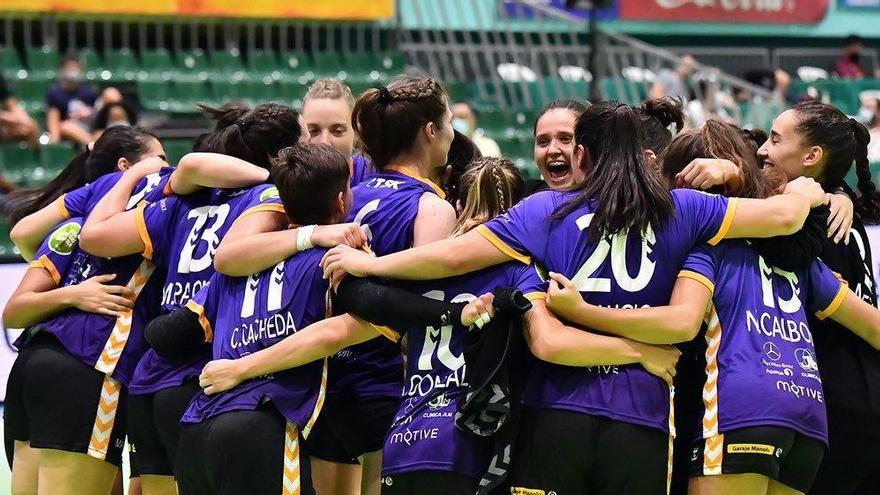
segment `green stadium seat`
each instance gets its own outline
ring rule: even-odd
[[[17,50],[14,46],[0,46],[0,71],[6,79],[12,80],[26,77],[26,70]]]
[[[224,75],[244,73],[244,66],[241,54],[236,50],[232,51],[220,50],[211,53],[209,67],[214,73]]]
[[[376,58],[382,71],[393,76],[403,72],[405,68],[405,60],[403,54],[399,52],[392,52],[388,53],[377,53]]]
[[[46,46],[40,47],[30,47],[26,49],[26,55],[27,63],[31,76],[44,79],[50,80],[55,78],[60,61],[60,57],[53,47]]]
[[[199,75],[204,75],[204,78],[207,78],[207,72],[210,68],[206,55],[202,50],[193,50],[191,51],[181,52],[177,54],[177,60],[176,67],[180,72]]]
[[[297,108],[301,108],[303,99],[308,89],[308,86],[295,80],[285,79],[281,79],[278,83],[278,101],[284,103],[289,104]]]
[[[301,52],[287,52],[280,54],[279,77],[277,79],[281,80],[296,81],[302,84],[308,84],[317,78],[316,74],[314,70],[312,61],[308,54]]]
[[[171,84],[169,81],[150,79],[143,79],[138,81],[137,85],[138,97],[141,107],[149,111],[169,111],[169,88]]]
[[[338,78],[343,80],[347,78],[348,74],[345,69],[340,53],[333,51],[325,52],[313,52],[312,57],[315,74],[319,77],[331,77]]]
[[[53,143],[43,145],[40,150],[42,165],[48,170],[57,172],[61,170],[73,159],[76,154],[76,150],[70,144],[64,143]]]
[[[276,73],[280,76],[280,72],[283,68],[281,64],[277,53],[273,51],[260,50],[256,50],[249,53],[247,60],[247,65],[252,73],[263,75],[271,75]]]
[[[138,74],[138,62],[133,51],[129,49],[125,48],[124,49],[112,50],[105,53],[105,67],[109,72],[109,80],[115,80],[134,81]]]
[[[509,115],[501,110],[496,109],[479,112],[478,119],[478,125],[488,136],[493,138],[502,137],[509,126]]]
[[[466,101],[471,100],[471,91],[468,83],[457,81],[450,81],[445,83],[445,88],[449,97],[451,102]]]
[[[174,62],[169,51],[163,48],[147,50],[141,52],[140,61],[140,70],[137,77],[142,80],[151,79],[159,79],[170,80],[175,66]]]
[[[364,83],[375,83],[387,81],[388,77],[381,64],[372,53],[350,53],[345,56],[343,68],[347,75],[346,81],[351,83],[355,82]]]
[[[172,140],[164,140],[163,144],[169,164],[177,165],[181,158],[192,151],[193,141],[187,140],[174,139]]]
[[[10,239],[10,228],[6,220],[0,217],[0,257],[6,258],[9,257],[16,257],[21,255]]]
[[[29,112],[45,111],[45,103],[49,86],[51,85],[50,81],[42,79],[29,79],[19,80],[13,83],[13,91],[24,109]]]
[[[275,101],[279,99],[278,93],[278,89],[270,75],[263,78],[249,78],[243,79],[238,82],[238,94],[248,102],[253,105]]]
[[[197,104],[211,101],[209,89],[204,82],[196,80],[175,80],[171,85],[169,104],[169,110],[174,113],[183,114],[193,114],[198,113]]]
[[[82,62],[86,79],[92,81],[98,79],[103,66],[100,57],[97,52],[91,49],[83,49],[73,52],[78,57],[79,57]]]
[[[32,171],[39,163],[38,159],[34,151],[19,143],[10,143],[8,144],[0,144],[0,163],[2,163],[4,177],[8,180],[20,186],[26,185]]]

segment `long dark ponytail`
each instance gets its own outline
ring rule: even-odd
[[[63,194],[91,182],[104,175],[118,170],[118,160],[125,157],[131,164],[136,163],[149,148],[150,141],[157,137],[141,127],[115,126],[104,131],[90,150],[86,149],[75,156],[55,178],[42,187],[17,191],[7,195],[6,200],[12,207],[8,215],[11,225],[50,204]]]
[[[671,195],[661,181],[644,163],[641,121],[640,117],[632,107],[618,102],[599,102],[587,109],[578,119],[575,126],[575,140],[577,145],[585,148],[590,164],[584,182],[573,189],[578,193],[575,199],[564,205],[552,216],[557,220],[586,204],[595,202],[594,216],[589,227],[591,238],[596,239],[602,236],[615,234],[630,229],[644,230],[649,226],[656,229],[663,225],[673,214],[674,208]]]
[[[796,130],[807,144],[821,147],[826,156],[825,165],[819,181],[827,190],[842,185],[847,174],[854,163],[858,180],[857,185],[859,195],[854,202],[857,211],[866,223],[880,223],[880,194],[872,180],[867,153],[867,147],[870,140],[870,135],[866,127],[854,119],[847,117],[842,111],[831,105],[811,101],[797,104],[793,108],[797,121]]]

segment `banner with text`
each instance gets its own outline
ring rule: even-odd
[[[68,12],[75,13],[180,16],[276,18],[294,18],[340,20],[378,20],[394,17],[394,0],[255,0],[244,2],[237,0],[153,0],[146,2],[121,2],[117,0],[2,0],[0,4],[0,11]]]
[[[790,24],[816,24],[826,17],[829,9],[829,0],[620,0],[619,18],[622,20],[689,22],[721,22],[744,23]]]

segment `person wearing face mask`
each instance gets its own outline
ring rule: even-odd
[[[465,102],[459,102],[452,106],[453,124],[453,128],[463,134],[475,143],[483,157],[501,157],[502,155],[499,145],[492,139],[484,134],[482,130],[478,128],[477,114],[471,106]]]
[[[51,142],[58,142],[64,139],[83,146],[94,140],[89,130],[88,120],[93,117],[96,107],[100,107],[105,101],[104,94],[100,96],[92,86],[82,83],[84,69],[82,61],[75,55],[63,57],[59,69],[59,82],[50,87],[47,94],[47,125]],[[106,102],[122,98],[112,98],[120,93],[114,88],[106,88]]]
[[[850,79],[863,79],[866,75],[864,69],[859,65],[861,53],[864,48],[862,38],[856,35],[850,35],[845,40],[843,47],[843,52],[840,57],[836,60],[834,67],[834,73],[841,78]]]

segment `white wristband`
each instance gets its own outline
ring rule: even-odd
[[[316,226],[317,225],[310,225],[306,226],[298,227],[297,240],[297,252],[301,252],[312,248],[313,246],[311,239],[312,234]]]

